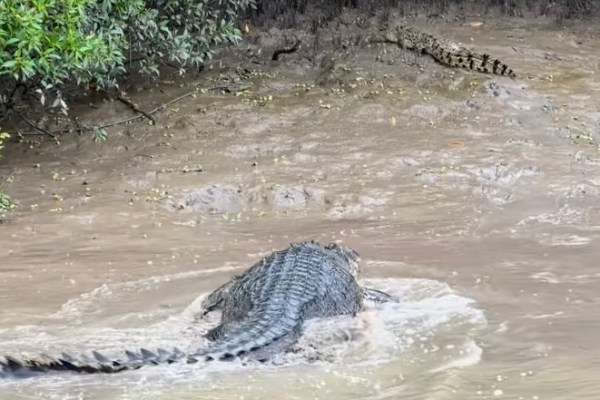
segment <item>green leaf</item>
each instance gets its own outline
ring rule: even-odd
[[[96,142],[101,142],[106,141],[108,135],[107,134],[106,130],[103,128],[95,128],[93,132],[93,140]]]
[[[16,64],[16,61],[14,60],[11,60],[4,62],[2,65],[3,68],[9,69],[13,68]]]

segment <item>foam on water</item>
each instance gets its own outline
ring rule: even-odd
[[[217,392],[223,394],[242,393],[244,385],[251,388],[277,383],[277,375],[282,378],[299,375],[312,382],[316,379],[339,381],[357,379],[370,381],[369,372],[390,362],[402,368],[407,365],[422,365],[431,371],[462,367],[478,362],[481,351],[469,337],[486,324],[484,313],[475,307],[473,300],[459,295],[443,282],[424,279],[367,279],[363,284],[391,293],[401,299],[398,304],[370,305],[356,318],[344,317],[309,322],[294,354],[281,355],[276,360],[279,365],[249,365],[242,367],[239,362],[225,363],[164,365],[113,375],[82,376],[67,374],[53,374],[23,381],[0,381],[0,393],[9,389],[12,394],[27,393],[41,399],[94,398],[100,392],[106,398],[134,399],[171,397],[175,389],[184,399],[189,391],[218,397]],[[87,321],[85,314],[103,304],[122,298],[128,292],[138,293],[156,290],[159,297],[167,285],[199,277],[205,277],[210,271],[180,274],[103,286],[67,302],[51,319],[65,322],[51,328],[31,325],[8,328],[0,333],[0,354],[18,354],[36,355],[42,352],[52,355],[63,351],[75,354],[98,350],[109,356],[120,357],[125,349],[178,347],[186,351],[205,345],[201,334],[219,321],[217,312],[204,319],[194,318],[206,293],[201,294],[186,307],[177,311],[145,311],[152,322],[141,326],[121,328],[103,326]],[[74,319],[83,322],[73,326]]]
[[[112,284],[105,284],[89,292],[69,300],[61,306],[60,310],[50,316],[50,318],[66,319],[72,322],[79,323],[84,318],[98,312],[98,303],[105,301],[109,301],[114,302],[126,297],[132,293],[139,296],[140,292],[147,292],[159,289],[163,285],[170,282],[187,280],[186,281],[196,280],[199,278],[212,275],[219,273],[228,273],[241,267],[227,264],[222,267],[189,271],[179,273],[171,275],[155,276],[140,280],[123,282]]]

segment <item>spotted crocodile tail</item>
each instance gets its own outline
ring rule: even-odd
[[[135,370],[148,365],[169,364],[187,359],[186,354],[176,348],[170,351],[159,348],[155,353],[144,348],[137,352],[125,351],[126,359],[120,360],[112,360],[98,352],[94,351],[91,356],[84,355],[76,357],[64,353],[59,357],[53,358],[45,356],[40,359],[28,359],[20,360],[7,356],[0,360],[0,378],[27,378],[50,372],[58,371],[71,372],[82,374],[110,374],[130,370]]]
[[[492,57],[488,54],[479,54],[465,49],[458,51],[454,51],[443,49],[439,47],[434,49],[430,54],[435,60],[444,65],[451,67],[477,71],[481,73],[492,74],[503,76],[507,76],[513,79],[516,79],[516,74],[509,66],[498,59]]]

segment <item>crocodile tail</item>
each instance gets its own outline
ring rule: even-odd
[[[227,332],[226,338],[187,357],[187,363],[195,363],[201,361],[227,361],[241,357],[245,357],[254,361],[265,362],[275,354],[288,350],[297,340],[301,331],[301,324],[292,318],[270,319],[254,319],[246,321]]]
[[[295,324],[288,326],[284,323],[275,327],[271,327],[263,321],[250,329],[241,329],[233,333],[232,337],[210,347],[188,355],[176,348],[169,352],[160,348],[155,352],[142,348],[139,352],[125,351],[126,359],[111,359],[94,350],[90,356],[84,355],[77,357],[64,353],[59,357],[52,357],[44,356],[40,359],[24,359],[20,360],[9,356],[0,359],[0,378],[28,378],[51,372],[70,372],[82,374],[111,374],[126,371],[136,370],[151,365],[170,364],[183,361],[189,364],[213,361],[228,361],[243,355],[254,353],[256,361],[265,361],[274,353],[285,350],[297,340],[298,334]]]
[[[456,52],[445,50],[441,50],[437,56],[432,55],[437,61],[450,67],[461,68],[476,71],[481,73],[492,74],[503,76],[507,76],[513,79],[516,79],[516,74],[508,65],[496,58],[492,58],[489,54],[480,54],[464,49]]]
[[[64,353],[59,357],[54,358],[45,356],[41,359],[26,359],[20,360],[7,356],[0,360],[0,378],[14,377],[19,378],[26,378],[50,372],[61,371],[72,372],[82,374],[110,374],[130,370],[135,370],[147,365],[170,364],[187,357],[184,353],[176,348],[171,351],[167,351],[159,348],[156,353],[143,348],[138,352],[125,351],[126,360],[112,360],[98,352],[94,351],[91,357],[84,355],[77,357]]]
[[[489,73],[503,76],[507,76],[514,79],[517,76],[509,66],[498,59],[490,57],[490,54],[480,54],[469,52],[468,53],[455,55],[459,65],[462,68],[473,70],[483,73]]]

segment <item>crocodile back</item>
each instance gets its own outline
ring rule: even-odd
[[[243,275],[237,278],[228,290],[223,302],[223,317],[217,342],[197,354],[214,358],[229,358],[258,349],[284,336],[299,334],[305,321],[314,318],[341,315],[355,315],[362,307],[362,290],[355,279],[358,268],[358,253],[350,249],[335,245],[324,246],[312,241],[291,244],[287,249],[274,252],[257,263]],[[239,309],[245,309],[246,315],[240,315]]]

